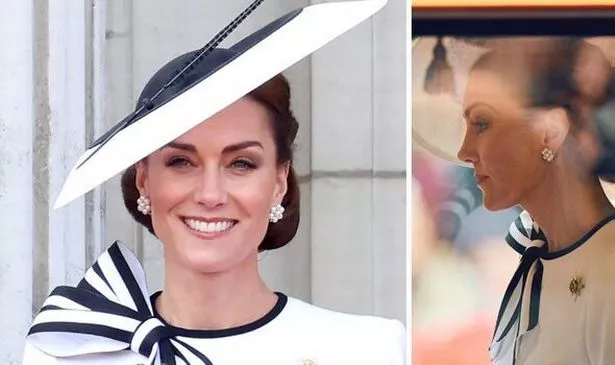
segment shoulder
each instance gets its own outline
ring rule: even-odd
[[[594,228],[595,232],[588,237],[588,240],[594,240],[592,241],[601,240],[607,240],[615,238],[615,216],[610,217],[601,224],[600,224]]]
[[[392,356],[401,358],[405,357],[406,339],[406,331],[402,321],[370,315],[361,315],[345,313],[331,310],[316,306],[294,298],[289,298],[286,310],[286,320],[289,326],[300,326],[294,328],[302,328],[302,337],[310,336],[306,340],[324,343],[332,341],[339,347],[343,343],[358,349],[367,349],[371,352],[384,354],[388,357]]]
[[[588,235],[585,242],[581,245],[580,250],[584,260],[591,264],[591,268],[598,276],[607,276],[611,278],[615,275],[615,265],[612,264],[615,259],[615,218],[600,226],[596,227],[595,232]],[[603,280],[607,287],[615,288],[609,284],[613,281],[610,280]]]
[[[317,306],[295,298],[289,297],[287,307],[287,314],[296,315],[298,320],[303,320],[307,322],[318,323],[326,323],[344,328],[354,329],[359,328],[364,328],[388,330],[403,328],[404,327],[399,320],[383,318],[378,316],[353,314],[336,311]]]

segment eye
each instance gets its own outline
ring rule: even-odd
[[[192,165],[192,164],[189,159],[180,156],[176,156],[169,159],[166,165],[169,167],[184,167]]]
[[[489,122],[487,119],[479,117],[479,118],[474,119],[474,120],[472,123],[473,126],[475,126],[477,132],[480,133],[487,129],[488,125],[489,127]]]
[[[255,163],[247,159],[236,159],[238,160],[234,160],[231,164],[231,167],[236,169],[243,170],[252,170],[257,168],[255,167],[257,167]]]

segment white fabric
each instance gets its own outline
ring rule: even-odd
[[[543,267],[539,311],[539,319],[536,327],[526,332],[527,318],[523,316],[513,329],[513,333],[519,328],[520,335],[517,339],[516,356],[514,343],[508,338],[499,346],[494,347],[501,352],[492,360],[493,364],[538,365],[552,364],[563,365],[606,365],[615,363],[615,221],[611,220],[599,229],[578,247],[568,253],[555,257],[541,257],[539,261]],[[574,277],[583,279],[585,287],[579,296],[575,296],[571,293],[570,284]],[[529,280],[523,293],[523,308],[529,305]],[[522,217],[524,227],[536,228],[527,217]],[[534,267],[527,273],[530,278],[535,274]]]
[[[580,247],[561,257],[550,260],[542,260],[544,266],[542,295],[540,305],[540,319],[538,327],[522,336],[520,340],[518,363],[522,365],[556,364],[569,365],[607,365],[615,363],[615,222],[611,222],[602,228]],[[575,275],[583,278],[586,286],[579,297],[575,298],[570,292],[569,285]]]
[[[404,326],[398,321],[369,316],[364,316],[345,314],[320,308],[291,297],[282,312],[268,324],[253,331],[234,336],[217,338],[194,338],[178,337],[201,351],[216,365],[260,364],[267,365],[303,365],[305,360],[311,360],[316,365],[407,365],[405,349],[407,342]],[[146,363],[147,359],[131,351],[124,351],[116,353],[89,355],[59,359],[44,353],[28,343],[24,351],[23,365],[120,365]]]

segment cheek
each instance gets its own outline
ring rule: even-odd
[[[500,136],[500,138],[495,138],[491,140],[486,144],[483,159],[487,168],[489,169],[491,173],[499,175],[502,174],[507,175],[528,160],[529,155],[527,151],[524,150],[520,147],[524,144],[515,138],[501,138],[505,136]]]
[[[263,215],[268,214],[271,207],[273,195],[275,190],[275,179],[271,178],[268,173],[264,171],[260,173],[256,173],[249,177],[233,178],[228,182],[228,193],[232,200],[250,215]]]
[[[150,197],[153,210],[157,208],[161,210],[167,210],[187,199],[193,191],[194,179],[178,177],[170,178],[166,177],[164,173],[158,173],[156,179],[150,182]]]
[[[496,183],[501,187],[505,187],[512,190],[525,190],[526,185],[533,185],[535,181],[540,175],[539,173],[542,162],[540,152],[533,148],[534,142],[531,137],[520,133],[503,132],[495,138],[490,139],[485,145],[484,152],[482,157],[485,167]]]

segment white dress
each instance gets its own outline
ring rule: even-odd
[[[62,365],[85,364],[91,365],[140,364],[160,363],[160,351],[152,351],[149,358],[127,346],[139,348],[154,327],[169,329],[173,332],[173,343],[180,354],[190,360],[191,352],[186,348],[193,348],[207,358],[202,362],[195,360],[182,361],[181,357],[173,357],[178,363],[228,365],[240,364],[321,365],[363,364],[368,365],[406,365],[406,347],[407,341],[404,326],[398,321],[371,316],[351,315],[323,309],[280,293],[276,306],[262,318],[250,324],[233,329],[200,331],[182,329],[170,326],[160,319],[150,301],[150,308],[155,319],[133,325],[130,318],[120,319],[112,325],[114,318],[104,318],[99,321],[102,326],[110,326],[119,332],[122,328],[133,332],[130,345],[102,336],[80,336],[67,330],[63,321],[70,320],[81,325],[97,322],[100,315],[86,308],[79,308],[85,302],[71,303],[70,291],[67,299],[62,293],[52,293],[43,307],[41,313],[35,320],[31,329],[39,328],[43,331],[28,335],[23,360],[23,365]],[[110,269],[114,265],[103,266],[107,260],[103,255],[96,270],[90,269],[84,280],[103,292],[108,288],[117,293],[121,291]],[[125,247],[114,244],[125,256],[139,282],[141,272],[134,265],[136,260]],[[92,316],[87,319],[77,318],[83,311]],[[43,326],[55,326],[53,331]],[[103,283],[96,281],[104,276]],[[109,292],[110,299],[117,301]],[[124,298],[125,306],[131,307]]]
[[[549,252],[543,241],[535,235],[537,229],[525,211],[520,220],[513,224],[507,241],[524,254],[517,274],[524,273],[517,286],[513,277],[501,309],[502,314],[497,326],[496,337],[491,349],[493,364],[538,365],[606,365],[615,364],[615,216],[607,217],[576,243],[561,251]],[[528,252],[525,247],[532,247],[536,256],[533,260],[527,260]],[[497,342],[509,324],[510,332]],[[518,306],[519,317],[512,315]],[[526,270],[521,270],[525,263]]]

